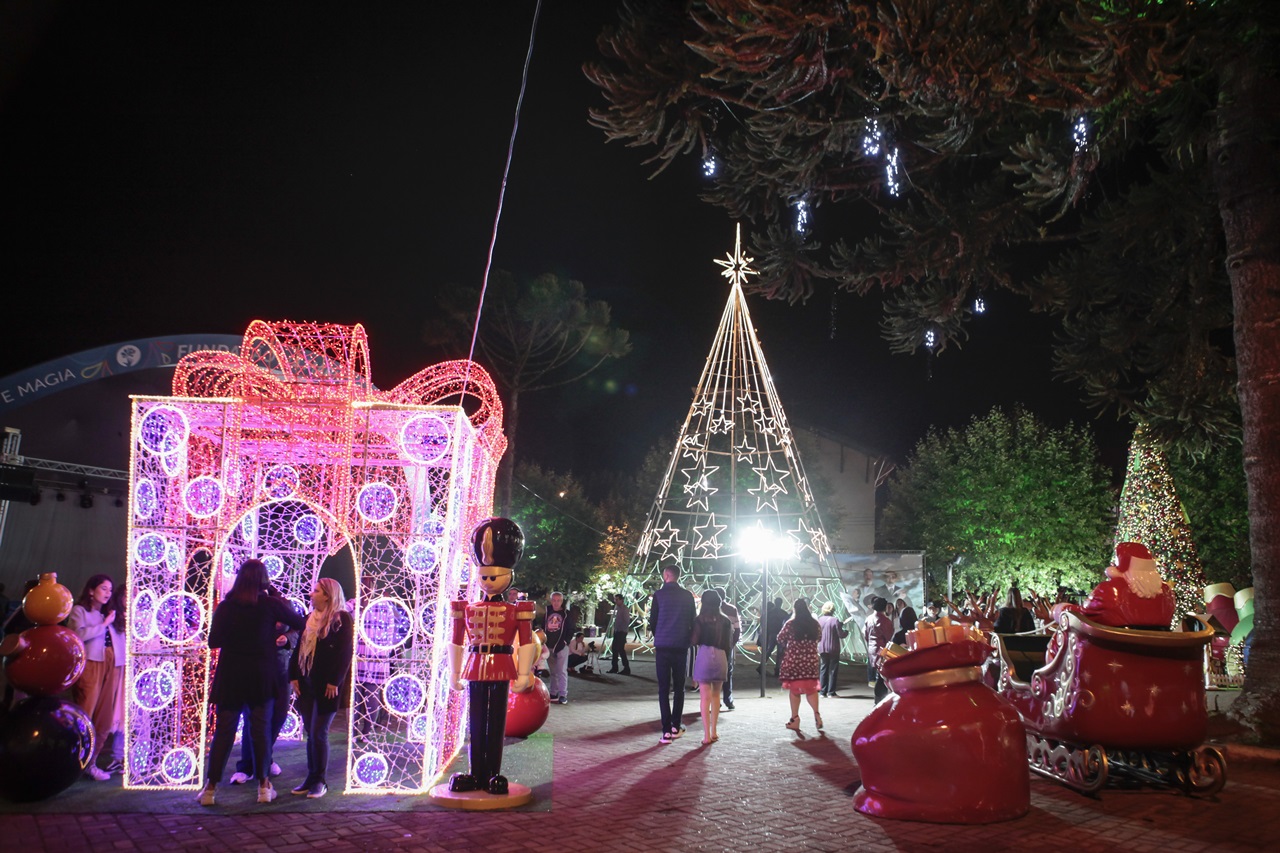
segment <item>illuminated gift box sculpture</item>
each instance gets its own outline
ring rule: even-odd
[[[448,690],[449,619],[436,619],[470,582],[467,538],[474,525],[491,513],[495,469],[505,447],[501,406],[488,375],[471,361],[446,362],[425,369],[390,391],[380,392],[371,384],[367,340],[363,327],[255,321],[246,331],[240,353],[199,352],[186,356],[176,368],[172,397],[134,397],[128,545],[129,622],[125,787],[198,787],[211,724],[207,696],[214,662],[206,641],[210,615],[245,558],[255,557],[267,564],[274,585],[302,612],[324,559],[349,547],[356,573],[358,649],[352,672],[357,700],[351,703],[348,793],[422,792],[455,755],[464,734],[463,695]]]

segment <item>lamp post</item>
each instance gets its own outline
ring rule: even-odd
[[[764,529],[758,521],[755,526],[744,529],[738,533],[740,551],[750,562],[758,562],[762,565],[761,586],[761,614],[759,634],[762,654],[760,665],[760,698],[766,696],[767,660],[763,652],[768,646],[769,627],[768,620],[768,587],[770,562],[776,560],[786,560],[795,554],[795,542],[788,536]]]

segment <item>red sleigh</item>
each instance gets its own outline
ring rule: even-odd
[[[1056,627],[1059,639],[1050,650],[1052,635],[997,635],[1000,665],[999,692],[1018,709],[1027,731],[1027,756],[1031,770],[1088,794],[1099,790],[1109,782],[1175,786],[1191,794],[1212,795],[1224,787],[1227,769],[1221,751],[1203,745],[1208,723],[1204,691],[1203,654],[1215,632],[1202,622],[1202,630],[1179,632],[1108,627],[1071,612],[1063,613]]]

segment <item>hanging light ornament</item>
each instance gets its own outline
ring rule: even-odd
[[[802,196],[794,200],[792,204],[795,211],[795,231],[801,237],[805,237],[808,233],[811,227],[810,208],[806,197]]]
[[[1090,122],[1086,114],[1081,114],[1076,118],[1072,128],[1072,136],[1074,144],[1074,153],[1078,155],[1086,151],[1090,146],[1092,142],[1093,130]]]

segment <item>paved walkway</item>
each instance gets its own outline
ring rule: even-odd
[[[860,779],[849,748],[852,730],[872,705],[866,687],[842,691],[843,697],[822,701],[827,737],[817,737],[809,716],[804,716],[803,739],[782,727],[789,715],[787,700],[772,681],[768,695],[760,699],[758,684],[742,678],[734,712],[722,713],[719,743],[701,748],[696,693],[686,696],[686,736],[670,745],[658,745],[652,662],[642,659],[633,665],[634,677],[604,676],[573,678],[569,705],[555,706],[545,730],[553,736],[554,773],[550,809],[505,813],[414,811],[301,813],[273,804],[251,814],[225,817],[211,810],[190,814],[10,814],[0,817],[0,849],[5,851],[266,850],[282,853],[311,850],[502,851],[750,851],[1026,851],[1048,843],[1069,850],[1177,853],[1273,849],[1280,832],[1280,764],[1268,753],[1230,757],[1228,786],[1215,798],[1202,800],[1167,791],[1108,791],[1092,799],[1033,776],[1030,814],[1017,820],[984,827],[962,827],[871,819],[851,808]],[[965,768],[939,768],[939,772],[965,774]]]

